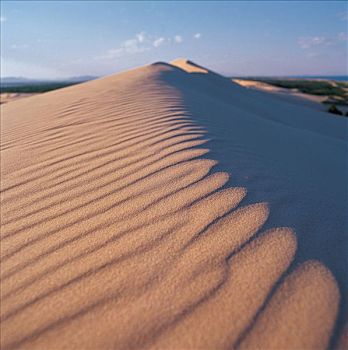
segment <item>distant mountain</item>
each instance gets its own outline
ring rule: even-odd
[[[29,85],[35,84],[52,83],[61,83],[59,82],[70,83],[83,82],[91,80],[98,78],[99,77],[93,76],[78,76],[74,77],[71,77],[63,79],[45,79],[38,80],[40,79],[31,79],[23,77],[3,77],[0,79],[0,83],[2,87],[8,86]]]
[[[98,78],[97,76],[93,76],[85,75],[87,76],[83,76],[71,77],[69,78],[64,80],[64,81],[73,82],[81,82],[93,80]]]
[[[40,80],[30,79],[22,77],[4,77],[0,79],[1,83],[7,83],[11,84],[16,83],[27,83],[40,82]]]

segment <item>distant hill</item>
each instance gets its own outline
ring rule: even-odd
[[[74,77],[70,77],[65,79],[48,80],[31,79],[23,77],[4,77],[0,79],[0,81],[1,87],[16,86],[39,85],[46,84],[69,83],[74,83],[83,82],[91,80],[98,78],[99,77],[93,76],[78,76]]]
[[[40,82],[40,80],[28,79],[29,78],[19,77],[5,77],[0,79],[1,84],[20,84],[35,83]]]
[[[81,76],[71,77],[60,81],[69,82],[81,82],[93,80],[99,78],[96,76],[91,76],[87,75],[85,76]]]

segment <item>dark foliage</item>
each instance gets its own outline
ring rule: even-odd
[[[62,82],[58,83],[49,83],[27,84],[12,86],[1,86],[0,89],[1,93],[41,93],[67,87],[73,85],[78,84],[78,82]]]
[[[328,110],[328,112],[334,114],[339,115],[343,115],[342,111],[339,110],[336,106],[337,105],[332,105]]]

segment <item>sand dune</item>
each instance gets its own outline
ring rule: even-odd
[[[287,102],[296,104],[302,106],[311,108],[317,110],[323,111],[327,111],[328,108],[322,102],[326,100],[328,96],[321,96],[302,93],[299,91],[294,91],[293,89],[289,89],[278,87],[259,81],[239,79],[233,79],[233,82],[245,87],[257,90],[258,91],[273,94],[279,99],[281,99]]]
[[[190,61],[177,59],[170,64],[158,63],[82,84],[1,105],[2,128],[1,141],[1,255],[1,344],[3,349],[231,349],[321,349],[343,346],[346,338],[343,327],[346,320],[345,207],[345,120],[268,97],[246,89]]]

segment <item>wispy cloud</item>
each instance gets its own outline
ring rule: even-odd
[[[146,32],[141,32],[137,34],[136,33],[136,37],[139,43],[142,43],[146,41],[146,36],[147,38]]]
[[[27,44],[12,44],[10,47],[11,49],[16,50],[24,49],[29,48],[29,45]]]
[[[119,47],[110,49],[104,55],[95,57],[95,60],[104,60],[118,58],[129,55],[133,55],[139,53],[150,50],[152,48],[158,48],[163,45],[173,43],[178,44],[183,41],[183,37],[179,35],[175,35],[173,38],[167,37],[160,37],[149,34],[143,31],[144,32],[137,33],[134,37],[127,40],[121,43]]]
[[[181,43],[183,40],[182,36],[178,35],[175,35],[174,40],[175,43]]]
[[[98,56],[94,58],[98,60],[101,59],[110,59],[119,58],[125,55],[130,55],[143,52],[149,49],[149,48],[146,44],[147,40],[147,36],[145,32],[137,33],[134,37],[123,42],[121,44],[119,47],[108,50],[106,54],[99,56]]]
[[[341,42],[346,42],[348,39],[348,34],[344,32],[339,32],[335,37],[315,36],[311,37],[307,36],[308,37],[302,37],[298,38],[298,43],[301,48],[306,50],[308,49],[312,49],[321,47],[325,47],[340,43]]]
[[[3,16],[0,16],[0,22],[6,22],[7,18]]]
[[[157,48],[158,47],[164,44],[166,40],[164,39],[166,38],[161,37],[156,39],[153,42],[153,46]]]
[[[322,36],[314,36],[312,37],[308,36],[306,37],[302,37],[298,38],[298,43],[302,49],[308,49],[319,46],[327,46],[332,44],[333,40],[329,38]]]
[[[143,52],[146,48],[140,45],[142,43],[137,39],[129,39],[122,43],[121,47],[118,50],[118,51],[126,53],[132,54],[140,52]]]
[[[200,39],[201,37],[201,33],[196,33],[192,36],[196,39]]]

